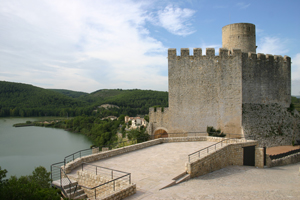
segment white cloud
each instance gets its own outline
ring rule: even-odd
[[[245,2],[241,2],[236,4],[240,9],[245,9],[250,6],[250,2],[249,4],[246,4]]]
[[[91,92],[103,88],[139,88],[144,89],[167,90],[167,76],[162,74],[167,68],[166,49],[163,44],[150,36],[148,31],[144,26],[148,18],[144,9],[147,4],[133,2],[129,0],[119,1],[110,0],[94,1],[74,1],[68,3],[58,0],[22,1],[13,0],[9,1],[1,1],[0,16],[0,80],[29,83],[42,87],[53,88],[61,88]],[[178,9],[184,18],[188,17],[188,11]],[[184,26],[176,30],[184,35]]]
[[[277,55],[282,55],[288,52],[289,51],[287,47],[288,43],[288,40],[279,38],[280,37],[273,37],[265,36],[267,37],[263,37],[259,40],[258,45],[257,52],[260,53],[270,54]]]
[[[292,62],[292,72],[291,76],[292,80],[299,80],[300,82],[300,53],[299,53],[297,54],[296,55],[296,56],[291,58]],[[300,85],[299,86],[300,88]]]
[[[162,10],[158,11],[158,24],[173,34],[182,36],[186,36],[191,34],[195,32],[196,31],[192,28],[191,19],[193,15],[194,15],[196,11],[187,8],[183,8],[183,9],[172,5],[168,5]]]

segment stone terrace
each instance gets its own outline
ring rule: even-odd
[[[185,164],[188,158],[188,154],[192,153],[198,150],[202,149],[215,143],[215,142],[200,141],[196,142],[185,142],[165,143],[159,144],[149,147],[135,151],[116,156],[98,161],[93,162],[89,164],[97,165],[102,167],[106,167],[131,173],[132,177],[132,182],[137,184],[137,193],[131,197],[136,198],[142,198],[150,195],[159,191],[163,187],[171,183],[173,178],[182,173],[186,171],[185,168]],[[75,174],[77,170],[80,170],[80,167],[75,168],[77,169],[72,170],[71,174]]]

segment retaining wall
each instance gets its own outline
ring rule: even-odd
[[[257,146],[257,141],[252,141],[246,142],[242,141],[239,143],[233,143],[229,144],[202,158],[193,162],[190,162],[186,163],[186,168],[187,172],[191,175],[191,178],[207,174],[208,173],[221,169],[230,165],[243,165],[243,147],[252,146]],[[263,163],[263,153],[261,157],[261,149],[257,149],[255,150],[260,152],[256,154],[256,161],[255,165],[258,167],[264,167],[260,165]]]
[[[300,162],[300,152],[294,154],[292,154],[282,158],[271,160],[268,154],[267,153],[266,163],[267,167],[268,167],[272,168],[271,167],[287,165],[296,163]]]
[[[129,180],[125,178],[118,179],[114,181],[110,182],[108,182],[112,180],[111,177],[101,175],[97,175],[87,171],[77,171],[77,180],[79,184],[85,186],[85,187],[82,187],[86,194],[87,194],[88,198],[94,198],[95,196],[102,199],[105,195],[106,199],[110,196],[114,195],[116,193],[121,194],[122,198],[125,198],[124,194],[128,193],[128,191],[133,194],[136,192],[136,187],[132,186],[136,184],[129,184]],[[90,189],[86,188],[86,187],[93,188],[97,186],[99,186],[95,189]],[[104,185],[100,186],[101,184],[105,184]]]

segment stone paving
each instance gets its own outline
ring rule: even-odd
[[[136,199],[137,197],[141,198],[159,191],[159,189],[165,186],[171,182],[173,178],[182,173],[185,172],[185,164],[188,158],[188,154],[192,153],[215,143],[216,142],[211,142],[203,141],[199,142],[188,142],[166,143],[156,145],[139,150],[131,152],[110,158],[105,159],[90,163],[102,167],[106,167],[122,171],[132,173],[132,182],[137,184],[137,194],[133,195]],[[73,170],[72,174],[76,173],[76,172],[80,167]]]
[[[258,169],[254,167],[246,166],[232,166],[195,178],[174,186],[158,191],[153,191],[153,193],[146,196],[140,197],[136,194],[130,197],[126,198],[126,200],[137,199],[153,200],[166,199],[187,199],[185,200],[212,199],[225,200],[230,199],[234,200],[249,199],[249,200],[256,199],[292,199],[300,200],[300,180],[299,171],[300,163],[285,166],[270,168]]]
[[[220,170],[195,178],[174,186],[162,190],[158,190],[168,184],[176,176],[185,171],[185,162],[187,162],[187,155],[193,152],[215,143],[206,142],[192,142],[164,143],[114,157],[94,162],[92,164],[132,173],[132,182],[137,183],[137,193],[125,199],[127,200],[144,199],[232,199],[236,200],[245,199],[300,199],[300,180],[299,171],[300,163],[284,166],[260,169],[248,166],[230,166]],[[71,172],[76,173],[77,168]]]

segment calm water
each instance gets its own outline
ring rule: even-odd
[[[87,137],[81,134],[65,131],[61,129],[38,127],[31,126],[29,127],[21,127],[17,128],[13,127],[13,124],[18,123],[23,123],[27,121],[37,121],[45,119],[49,119],[49,117],[45,118],[0,118],[0,163],[1,169],[5,169],[8,171],[7,178],[13,175],[19,176],[31,174],[35,167],[42,166],[46,167],[47,170],[50,171],[50,165],[57,162],[63,161],[64,157],[77,151],[82,149],[86,149],[90,147],[92,143]]]

